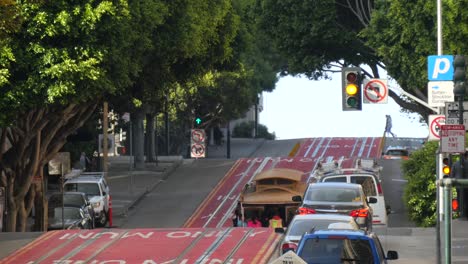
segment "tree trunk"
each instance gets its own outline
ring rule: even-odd
[[[135,166],[137,169],[141,169],[145,167],[144,148],[144,130],[143,123],[145,115],[144,111],[140,108],[135,114],[134,124],[133,127],[134,131],[133,135],[135,144],[134,146],[135,160]]]
[[[146,115],[146,137],[145,137],[147,141],[145,145],[146,147],[147,162],[152,162],[156,161],[155,154],[155,114],[153,113],[149,113],[147,114]]]
[[[24,232],[29,231],[31,230],[26,230],[27,226],[27,222],[28,216],[27,210],[25,206],[25,202],[23,201],[22,200],[19,204],[18,209],[18,216],[17,221],[18,219],[16,231],[19,232]]]
[[[34,201],[34,206],[35,214],[33,231],[45,231],[44,228],[44,218],[45,220],[44,213],[44,193],[42,181],[44,180],[41,177],[41,182],[35,183],[34,186],[36,194]]]
[[[33,208],[36,191],[33,182],[34,176],[39,174],[45,164],[55,156],[60,150],[66,142],[66,138],[77,130],[90,116],[96,107],[96,102],[88,102],[90,103],[72,104],[65,106],[60,105],[30,110],[19,117],[15,121],[9,129],[2,129],[0,132],[0,168],[2,177],[1,184],[6,184],[7,194],[7,231],[11,232],[20,231],[26,231],[28,216]],[[10,148],[5,148],[8,144]]]

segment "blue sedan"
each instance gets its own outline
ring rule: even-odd
[[[383,248],[377,236],[373,233],[369,233],[362,230],[321,230],[303,235],[298,245],[297,254],[309,264],[318,263],[322,264],[329,263],[355,263],[376,264],[387,263],[387,260],[399,259],[397,251],[390,251],[385,255]]]

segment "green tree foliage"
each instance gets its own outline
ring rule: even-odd
[[[357,35],[365,26],[369,18],[365,16],[370,12],[370,6],[352,6],[349,1],[323,1],[307,0],[303,1],[285,0],[261,0],[262,11],[260,18],[262,29],[271,37],[272,41],[281,53],[282,57],[286,58],[284,66],[287,70],[287,74],[303,74],[312,79],[327,77],[327,72],[339,70],[333,66],[339,66],[343,63],[357,65],[364,63],[373,66],[379,61],[376,55]]]
[[[437,12],[436,1],[426,1],[422,0],[412,1],[397,0],[395,1],[377,1],[376,9],[373,11],[371,23],[362,35],[366,37],[368,45],[374,48],[384,64],[389,74],[403,87],[408,91],[417,90],[426,91],[427,83],[427,56],[437,54]],[[442,19],[443,31],[443,54],[468,54],[468,46],[465,41],[468,36],[468,15],[464,7],[468,6],[468,1],[442,1],[443,14]]]
[[[35,199],[37,189],[33,183],[33,176],[41,175],[42,168],[64,145],[66,137],[80,127],[93,112],[99,99],[105,94],[115,93],[121,83],[128,83],[128,77],[123,70],[121,76],[112,76],[109,62],[111,57],[126,56],[126,53],[112,54],[112,51],[121,50],[117,45],[128,46],[126,42],[120,43],[113,42],[112,34],[118,33],[122,22],[128,18],[128,7],[124,1],[93,1],[87,2],[65,1],[17,1],[8,7],[14,9],[11,20],[17,22],[14,28],[8,27],[0,27],[0,35],[4,36],[0,42],[0,70],[1,74],[0,93],[0,155],[1,185],[7,187],[8,205],[8,231],[25,231],[26,221]]]
[[[402,168],[404,177],[408,182],[404,191],[404,200],[407,207],[410,219],[415,222],[418,226],[425,227],[434,226],[436,219],[436,187],[435,183],[436,177],[436,153],[438,146],[438,142],[434,141],[430,141],[425,144],[423,148],[412,153],[410,159],[403,162]]]
[[[251,122],[243,122],[239,124],[234,127],[232,137],[237,138],[251,138],[252,136],[252,132],[254,128],[255,124],[253,121],[249,121]],[[271,140],[274,140],[276,137],[274,132],[269,134],[268,129],[265,125],[261,124],[257,125],[258,130],[257,134],[257,138],[263,138]]]

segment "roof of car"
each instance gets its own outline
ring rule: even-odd
[[[369,235],[366,230],[357,229],[359,230],[349,229],[340,229],[336,230],[330,229],[327,229],[323,230],[317,230],[311,233],[304,234],[304,238],[310,237],[323,236],[327,236],[331,235],[336,236],[356,236],[369,237]]]
[[[68,183],[84,182],[93,183],[91,182],[96,182],[96,183],[101,181],[102,179],[101,177],[89,176],[79,176],[74,178],[68,179],[65,183],[65,184]]]
[[[361,186],[362,185],[353,183],[335,182],[316,182],[318,183],[313,183],[308,186],[314,188],[328,187],[332,187],[349,188],[361,188]]]
[[[301,171],[292,169],[280,168],[274,168],[269,170],[263,171],[259,173],[255,176],[254,180],[257,181],[269,178],[280,178],[292,180],[297,181],[301,181],[302,175],[305,174]]]
[[[86,194],[82,192],[68,191],[64,192],[63,191],[63,195],[79,195],[86,196]],[[51,194],[49,195],[51,196],[61,196],[62,194],[62,192],[55,192]]]
[[[329,219],[334,220],[342,220],[346,221],[350,220],[350,221],[354,219],[354,218],[348,215],[330,214],[305,214],[303,215],[295,215],[293,219],[298,220],[320,220],[325,219],[325,220]]]

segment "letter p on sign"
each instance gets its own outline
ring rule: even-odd
[[[432,55],[428,57],[428,81],[453,81],[453,55],[446,55],[438,56]]]

